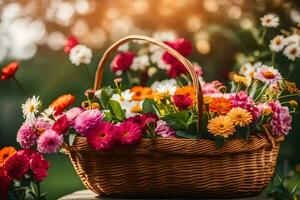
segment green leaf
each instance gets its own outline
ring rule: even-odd
[[[152,99],[145,99],[142,105],[143,114],[144,113],[153,113],[159,115],[159,113],[157,109],[155,101]]]
[[[238,137],[244,139],[248,139],[250,134],[250,127],[248,126],[244,126],[246,127],[241,127],[237,128],[237,132],[236,132]]]
[[[109,112],[104,112],[105,115],[104,120],[109,122],[114,120],[114,118],[113,114],[112,114]]]
[[[112,97],[114,89],[113,89],[109,87],[105,87],[107,88],[102,88],[100,98],[100,102],[101,106],[103,109],[107,109],[107,104],[110,98]]]
[[[179,137],[191,139],[196,139],[196,136],[185,132],[183,131],[179,131],[181,130],[177,131],[176,130],[176,135]]]
[[[120,103],[114,100],[109,100],[107,104],[108,108],[113,116],[114,116],[116,120],[121,121],[123,121],[125,118],[125,114],[121,107]]]
[[[188,112],[187,111],[183,111],[181,112],[173,113],[169,114],[164,117],[163,118],[164,122],[165,120],[169,126],[175,130],[181,130],[185,131],[187,128],[187,127],[189,120],[190,117]]]
[[[224,137],[220,136],[216,136],[215,139],[216,147],[217,149],[221,149],[221,148],[226,140]]]
[[[68,141],[70,146],[72,146],[77,135],[76,133],[70,133],[69,136],[69,140]]]

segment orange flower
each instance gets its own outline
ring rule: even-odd
[[[13,154],[17,152],[15,148],[13,147],[5,147],[1,149],[0,152],[0,167],[3,166],[4,162],[5,164],[6,159],[13,155]]]
[[[138,101],[143,100],[147,98],[152,98],[153,94],[153,93],[152,89],[148,87],[136,86],[132,88],[131,87],[131,92],[135,94],[132,96],[132,100],[134,100]]]
[[[223,115],[227,113],[231,110],[232,106],[231,102],[229,102],[231,101],[225,98],[221,97],[219,98],[214,98],[211,102],[209,106],[209,111],[212,112]]]
[[[61,114],[64,110],[75,102],[75,96],[74,96],[70,94],[66,94],[64,95],[63,95],[59,97],[52,102],[49,107],[53,107],[55,111],[55,115],[57,115]]]
[[[174,96],[177,95],[181,95],[190,97],[193,101],[194,103],[196,99],[196,91],[194,86],[183,86],[185,87],[177,88],[174,94]]]
[[[13,77],[14,77],[14,76],[17,71],[19,67],[19,63],[17,62],[11,62],[11,63],[1,69],[0,80],[7,80]]]

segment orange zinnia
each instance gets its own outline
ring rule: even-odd
[[[209,111],[212,112],[223,115],[227,113],[231,110],[232,106],[231,102],[229,102],[231,101],[225,98],[221,97],[219,98],[214,98],[210,103],[209,107]]]
[[[11,63],[1,69],[0,80],[7,80],[13,77],[14,77],[14,76],[17,71],[19,67],[19,63],[17,62],[11,62]]]
[[[132,100],[134,100],[138,101],[143,100],[147,98],[151,98],[153,93],[152,89],[148,87],[136,86],[132,88],[131,87],[131,92],[135,94],[132,96]]]
[[[177,95],[189,96],[193,101],[194,102],[196,98],[196,90],[194,86],[183,86],[185,87],[177,88],[174,94],[174,96]]]
[[[64,95],[63,95],[59,97],[52,102],[49,107],[53,107],[55,111],[55,115],[57,115],[61,114],[64,110],[75,102],[75,96],[74,96],[70,94],[66,94]]]
[[[0,167],[3,166],[3,165],[8,158],[17,152],[15,148],[13,147],[5,147],[1,149],[0,152]]]

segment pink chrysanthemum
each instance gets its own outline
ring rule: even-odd
[[[40,135],[46,130],[52,127],[51,123],[48,122],[41,118],[37,118],[33,123],[33,125],[36,130],[38,134],[39,135]]]
[[[277,102],[270,102],[269,105],[270,106],[272,111],[273,111],[271,123],[272,131],[273,134],[278,135],[287,135],[289,131],[291,128],[292,118],[289,112],[289,111],[288,107],[284,106],[281,105],[280,102],[276,101]]]
[[[214,83],[204,83],[202,86],[202,91],[204,95],[217,94],[221,94],[220,91],[219,91]]]
[[[15,154],[8,158],[6,161],[4,165],[4,169],[6,172],[7,176],[11,178],[12,179],[20,179],[26,174],[29,169],[29,159],[24,154],[20,154],[16,153]]]
[[[254,78],[263,82],[267,84],[272,84],[276,83],[280,80],[282,80],[282,76],[281,75],[278,71],[278,70],[274,68],[269,66],[264,65],[258,69],[254,76]]]
[[[175,137],[175,132],[172,128],[168,126],[166,122],[162,120],[158,120],[160,121],[157,121],[157,125],[155,129],[155,132],[156,134],[161,136],[165,138],[172,137],[172,138]]]
[[[142,128],[137,124],[130,121],[125,121],[117,126],[116,127],[116,135],[118,140],[121,144],[128,145],[133,144],[139,141],[142,137]]]
[[[69,128],[69,122],[66,116],[67,115],[62,115],[54,124],[52,128],[52,130],[53,130],[60,135],[63,134],[67,133],[67,132]]]
[[[83,112],[78,115],[75,121],[75,125],[74,126],[75,130],[83,136],[86,136],[86,131],[87,133],[88,129],[92,128],[99,122],[104,118],[104,114],[100,111],[97,109],[93,109],[91,110],[87,110]]]
[[[63,143],[63,135],[59,135],[58,133],[51,129],[48,129],[40,136],[37,142],[37,148],[39,152],[44,153],[53,153],[57,152],[59,148]]]
[[[88,129],[88,130],[86,134],[87,140],[91,147],[95,149],[95,150],[104,151],[111,149],[115,142],[115,133],[114,126],[112,123],[106,122],[99,122],[92,128]]]
[[[71,109],[65,113],[70,125],[71,126],[73,127],[75,123],[75,120],[78,115],[83,112],[83,109],[78,107],[76,107]]]
[[[27,149],[31,147],[35,142],[38,136],[37,133],[37,131],[35,130],[31,121],[25,121],[20,128],[17,134],[17,141],[21,146],[23,148]]]
[[[254,102],[252,98],[248,96],[246,92],[245,91],[241,91],[237,93],[233,93],[229,98],[233,107],[239,107],[245,109],[252,114],[253,120],[257,119],[260,115],[260,111],[259,110],[254,104]]]

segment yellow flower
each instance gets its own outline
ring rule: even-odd
[[[209,96],[203,96],[203,103],[206,105],[211,103],[213,99],[213,97]]]
[[[246,110],[242,108],[238,107],[231,109],[229,113],[227,115],[233,123],[233,124],[237,125],[241,127],[243,127],[250,124],[252,121],[252,117],[251,113],[250,113]]]
[[[218,116],[220,117],[216,117],[210,120],[207,127],[209,132],[215,136],[221,136],[226,138],[230,135],[234,135],[232,134],[236,131],[234,125],[228,116]]]
[[[295,100],[290,100],[289,102],[290,106],[294,109],[296,109],[298,105],[298,102]]]
[[[246,77],[235,74],[233,77],[233,81],[239,84],[247,86],[248,84],[248,79]]]

